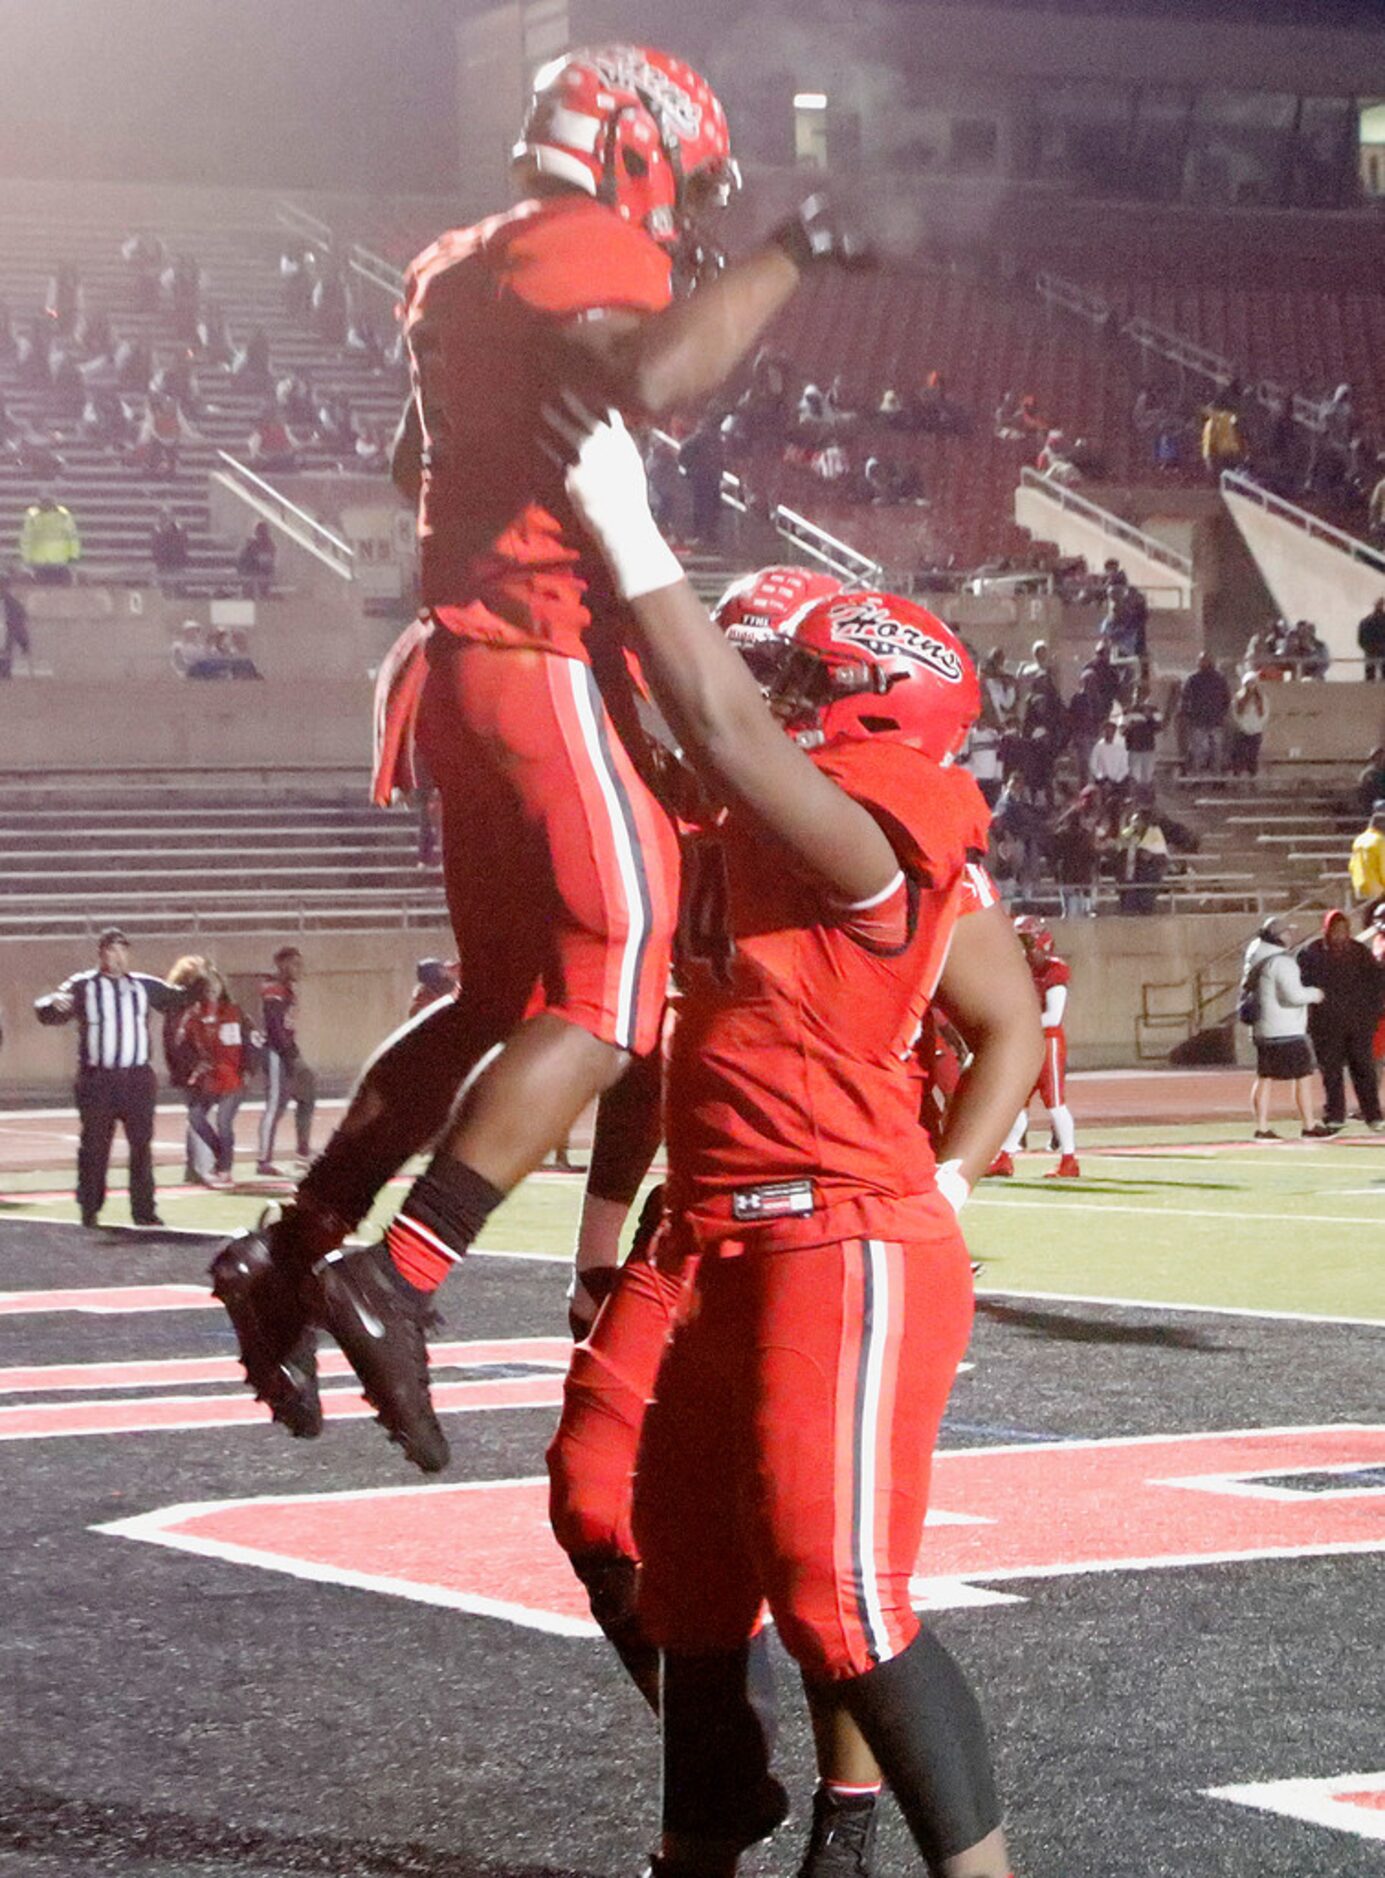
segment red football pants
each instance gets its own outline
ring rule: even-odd
[[[786,1646],[812,1680],[856,1677],[903,1651],[919,1630],[908,1592],[923,1536],[933,1449],[972,1319],[972,1287],[968,1256],[957,1223],[940,1198],[936,1233],[922,1241],[855,1240],[809,1249],[721,1258],[704,1255],[659,1376],[657,1397],[647,1413],[636,1475],[633,1532],[642,1564],[640,1615],[651,1642],[684,1654],[730,1651],[745,1642],[766,1599]]]
[[[632,1259],[622,1268],[588,1338],[574,1350],[565,1382],[561,1417],[546,1457],[550,1480],[550,1521],[557,1540],[570,1557],[599,1554],[636,1558],[631,1519],[636,1458],[644,1422],[681,1300],[685,1295],[695,1267],[690,1264],[678,1273],[662,1273],[643,1259]]]
[[[677,907],[678,849],[672,823],[639,775],[614,728],[591,668],[577,660],[533,651],[467,643],[435,631],[419,708],[418,741],[442,801],[444,877],[460,961],[463,998],[490,1018],[492,1031],[503,1038],[524,1017],[545,1009],[638,1056],[658,1045]]]

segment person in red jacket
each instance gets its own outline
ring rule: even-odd
[[[243,1096],[243,1056],[246,1025],[242,1011],[229,996],[224,980],[214,967],[208,966],[196,1001],[182,1017],[182,1034],[190,1056],[188,1114],[189,1126],[197,1141],[209,1152],[209,1173],[197,1175],[199,1183],[210,1187],[230,1186],[234,1159],[234,1121]]]

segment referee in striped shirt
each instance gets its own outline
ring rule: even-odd
[[[71,975],[58,990],[37,1000],[34,1009],[40,1023],[55,1025],[75,1021],[78,1027],[78,1066],[75,1091],[80,1124],[76,1194],[84,1227],[96,1227],[106,1195],[109,1156],[117,1122],[123,1126],[128,1144],[131,1215],[137,1226],[161,1225],[156,1209],[152,1143],[157,1079],[152,1060],[149,1029],[150,1011],[178,1010],[189,1001],[189,993],[153,976],[129,971],[130,944],[124,931],[110,927],[98,936],[98,967]]]

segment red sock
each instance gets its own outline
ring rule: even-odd
[[[455,1264],[460,1263],[460,1255],[453,1252],[432,1230],[401,1212],[388,1227],[385,1245],[396,1270],[406,1283],[422,1293],[431,1293],[438,1289]]]

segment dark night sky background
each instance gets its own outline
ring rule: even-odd
[[[0,0],[0,175],[212,182],[389,191],[448,189],[455,165],[453,25],[459,14],[481,10],[485,0]],[[1365,26],[1385,31],[1385,0],[981,0],[984,4],[1034,9]],[[674,41],[689,39],[687,0],[630,0],[630,30],[653,38],[667,15]],[[745,19],[745,0],[697,0],[695,37],[701,44],[720,18]],[[892,0],[902,13],[926,17],[929,0]]]

